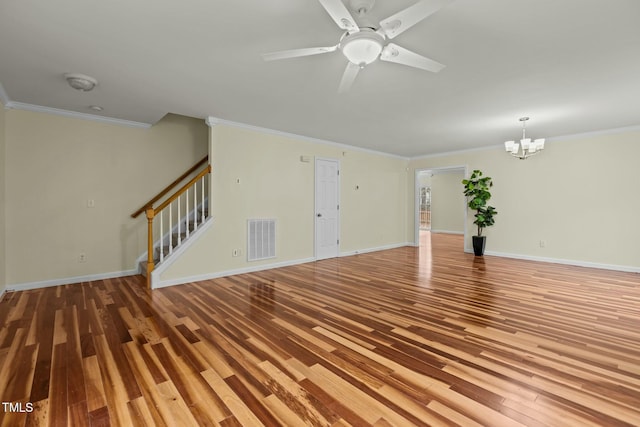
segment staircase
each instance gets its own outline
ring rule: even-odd
[[[194,174],[201,165],[208,162],[208,156],[206,156],[130,216],[135,218],[143,212],[146,212],[148,236],[146,260],[140,262],[140,271],[147,279],[147,285],[151,289],[153,272],[157,266],[161,265],[168,259],[172,257],[179,247],[195,236],[206,222],[210,219],[208,205],[208,193],[211,165],[209,164],[173,193],[167,196],[173,189]],[[159,237],[154,240],[154,233]],[[160,203],[157,207],[153,207],[156,203]]]
[[[189,239],[193,237],[194,233],[209,217],[208,205],[205,205],[204,209],[200,208],[197,211],[198,221],[192,219],[188,221],[188,233],[184,221],[182,224],[180,233],[171,231],[171,234],[164,237],[162,246],[160,245],[160,241],[154,242],[153,260],[156,267],[166,260],[169,256],[173,255],[173,251],[175,250]],[[148,260],[139,261],[139,271],[142,276],[147,277],[147,270]],[[162,256],[161,253],[161,247],[162,249]]]

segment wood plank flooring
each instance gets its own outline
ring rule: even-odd
[[[211,280],[146,292],[143,277],[137,276],[6,294],[0,305],[0,426],[209,426],[349,426],[640,426],[640,275],[491,257],[478,258],[462,252],[461,236],[425,234],[422,249],[408,247]]]

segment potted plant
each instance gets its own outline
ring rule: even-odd
[[[486,227],[494,225],[494,216],[498,214],[494,207],[487,205],[487,202],[491,197],[490,189],[493,185],[492,179],[483,175],[480,170],[474,170],[469,179],[461,180],[464,187],[464,194],[467,198],[467,204],[469,208],[476,211],[474,223],[478,227],[476,235],[472,237],[474,252],[475,256],[483,256],[486,238],[487,237],[482,235],[482,231]]]

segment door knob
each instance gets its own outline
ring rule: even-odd
[[[317,217],[322,217],[322,215],[323,214],[319,213],[318,212]]]

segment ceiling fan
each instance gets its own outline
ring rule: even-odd
[[[376,0],[348,0],[350,8],[357,14],[357,22],[341,0],[318,0],[340,28],[345,31],[337,44],[333,46],[296,49],[266,53],[262,55],[265,61],[285,59],[333,52],[339,49],[349,61],[342,77],[338,92],[346,92],[352,85],[360,70],[378,59],[401,64],[433,72],[438,72],[446,66],[440,63],[420,55],[390,42],[386,43],[387,39],[392,39],[440,9],[454,0],[421,0],[409,7],[381,21],[378,27],[370,21],[367,15]]]

